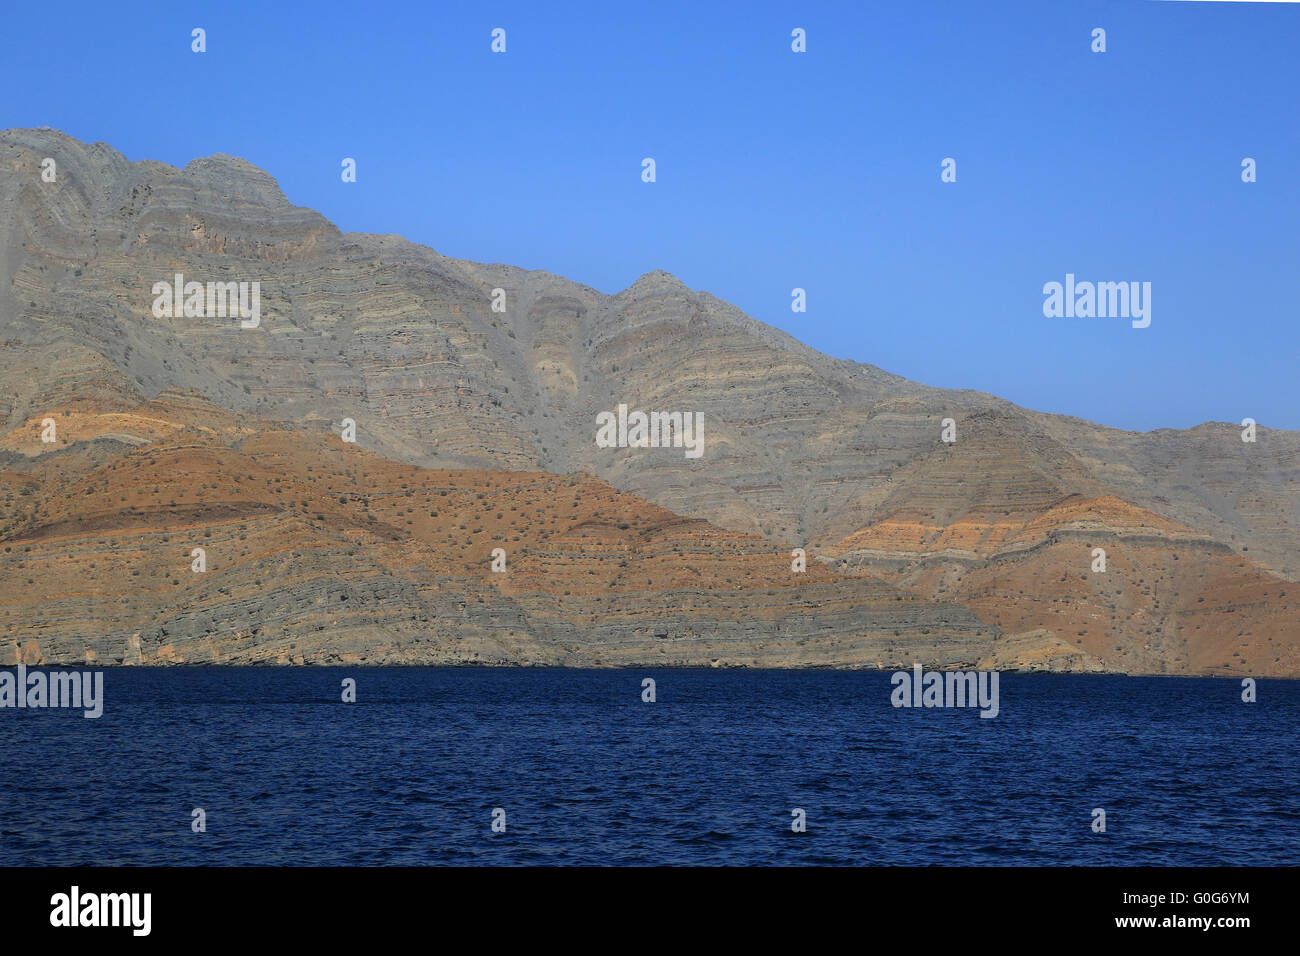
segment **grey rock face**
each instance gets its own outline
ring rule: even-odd
[[[0,135],[0,417],[12,437],[55,407],[77,402],[127,410],[168,389],[190,389],[233,415],[337,433],[344,417],[357,421],[359,445],[395,461],[419,466],[588,473],[675,512],[830,557],[841,540],[902,512],[944,527],[977,509],[1039,511],[1072,496],[1117,496],[1255,561],[1263,574],[1300,581],[1300,434],[1261,428],[1257,445],[1242,445],[1236,424],[1138,434],[1020,408],[988,394],[927,387],[863,364],[830,358],[661,272],[650,272],[613,297],[549,273],[456,260],[393,236],[344,234],[316,213],[290,204],[270,176],[241,160],[219,154],[176,169],[157,162],[132,163],[104,144],[86,145],[54,131],[12,130]],[[634,410],[690,412],[703,417],[706,451],[696,460],[675,449],[597,448],[596,415],[621,404]],[[154,317],[152,286],[179,273],[189,282],[260,282],[261,326],[242,330],[237,318]],[[974,480],[944,473],[940,423],[945,417],[988,452],[964,466]],[[58,184],[40,182],[40,160],[49,155],[59,162]],[[878,554],[881,570],[895,570],[907,560]],[[505,290],[506,312],[492,310],[493,289]],[[853,558],[870,570],[875,559],[867,548]],[[613,636],[605,654],[618,658]]]

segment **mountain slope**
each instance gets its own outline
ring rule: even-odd
[[[684,518],[588,477],[532,472],[431,470],[395,463],[322,432],[223,415],[192,393],[167,393],[128,412],[70,413],[59,450],[23,455],[19,448],[0,459],[0,655],[13,661],[96,661],[146,663],[439,663],[883,666],[921,659],[973,662],[992,652],[996,632],[966,610],[870,579],[846,578],[814,562],[801,574],[791,570],[791,556],[761,537],[722,530],[701,520]],[[490,570],[494,549],[504,550],[505,570]],[[195,548],[203,549],[204,569],[194,570]]]
[[[1018,408],[991,395],[926,387],[859,363],[829,358],[658,271],[613,297],[544,272],[454,260],[396,237],[343,234],[316,213],[289,204],[269,175],[236,158],[215,155],[179,170],[156,162],[132,163],[104,144],[85,145],[52,130],[0,132],[0,446],[47,458],[38,436],[42,419],[63,415],[74,435],[82,408],[105,431],[161,443],[192,414],[243,419],[254,432],[280,425],[315,435],[355,419],[359,445],[391,461],[424,468],[592,474],[620,491],[729,531],[765,536],[776,553],[800,545],[835,566],[885,577],[925,601],[966,600],[977,614],[985,591],[947,591],[913,567],[927,548],[966,567],[1007,564],[1001,548],[1020,527],[1068,527],[1062,500],[1114,500],[1183,531],[1168,538],[1177,553],[1233,554],[1235,571],[1176,578],[1176,606],[1237,607],[1200,591],[1221,580],[1227,592],[1273,595],[1300,575],[1300,434],[1261,428],[1257,444],[1241,443],[1238,426],[1222,424],[1136,434]],[[691,412],[703,416],[705,453],[695,460],[676,448],[600,448],[594,440],[597,414],[622,404],[634,410]],[[260,282],[260,325],[242,329],[238,318],[154,317],[152,286],[179,273],[187,280]],[[1146,624],[1116,620],[1087,653],[1116,666],[1162,671],[1174,661],[1136,650],[1151,643]],[[1295,615],[1283,604],[1253,625],[1269,632],[1242,667],[1295,668],[1293,655],[1265,653],[1265,644],[1300,642]],[[1008,626],[1080,648],[1077,621],[1027,607]],[[1203,621],[1212,649],[1177,664],[1208,673],[1238,635],[1227,623]],[[1048,590],[1070,558],[1025,559],[1014,586]],[[191,395],[191,411],[144,426],[148,402],[161,394]],[[57,157],[59,182],[41,182],[40,160]],[[956,445],[939,439],[944,418],[956,420]],[[494,289],[504,290],[505,312],[493,311]]]

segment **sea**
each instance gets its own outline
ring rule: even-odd
[[[889,671],[353,667],[105,668],[103,715],[89,720],[78,710],[0,708],[0,865],[760,865],[1294,865],[1300,862],[1300,681],[1260,679],[1248,704],[1239,679],[1002,673],[997,717],[983,719],[976,707],[894,707]],[[344,701],[346,681],[355,682],[355,701]]]

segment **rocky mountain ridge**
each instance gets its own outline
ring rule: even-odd
[[[947,628],[947,638],[912,648],[941,662],[997,659],[993,643],[1015,634],[1032,666],[1190,673],[1300,674],[1295,588],[1300,566],[1300,434],[1259,427],[1256,443],[1242,443],[1238,424],[1136,434],[1020,408],[990,395],[918,385],[873,367],[826,356],[659,271],[612,296],[547,273],[455,260],[397,237],[344,234],[315,212],[291,205],[270,176],[241,160],[217,155],[177,169],[40,129],[0,132],[0,463],[6,502],[4,546],[73,548],[90,522],[114,521],[93,495],[60,484],[189,440],[173,468],[212,454],[212,476],[251,465],[237,457],[271,435],[309,459],[355,421],[358,445],[394,469],[462,473],[511,485],[504,473],[551,473],[557,480],[602,481],[627,515],[653,508],[765,546],[781,576],[832,589],[797,605],[814,633],[834,634],[816,655],[792,652],[775,623],[737,630],[726,624],[715,580],[675,661],[872,667],[890,655],[874,639],[877,621],[905,633]],[[367,659],[571,661],[556,635],[589,628],[588,662],[659,660],[653,644],[620,643],[591,604],[582,614],[534,576],[537,595],[508,613],[533,621],[533,643],[490,657],[485,640],[449,623],[430,647],[384,644],[396,624],[379,600],[347,651]],[[181,660],[279,660],[281,651],[252,648],[204,656],[200,640],[223,633],[219,614],[157,603],[151,621],[126,613],[94,647],[51,637],[8,588],[24,589],[25,562],[5,588],[13,653],[76,657],[85,648],[113,660],[138,631],[142,660],[158,653],[163,628]],[[599,448],[593,439],[597,414],[619,406],[702,415],[707,451],[695,460],[672,448]],[[289,521],[272,534],[343,539],[346,507],[319,527],[274,499],[191,500],[188,511],[154,512],[148,533],[189,537],[229,505],[229,521]],[[242,329],[238,317],[154,316],[154,283],[185,281],[260,283],[260,324]],[[896,629],[866,608],[886,593],[928,608]],[[686,564],[649,576],[644,608],[659,607]],[[272,591],[307,603],[308,584],[286,572]],[[808,578],[788,571],[793,547],[809,550]],[[318,570],[320,580],[347,573],[342,549]],[[389,599],[405,607],[425,585],[407,583]],[[1107,548],[1107,572],[1091,571],[1094,547]],[[42,421],[60,425],[57,443],[41,443]],[[41,180],[43,158],[57,159],[57,182]],[[143,484],[118,493],[145,509]],[[402,561],[376,539],[374,562]],[[148,488],[170,484],[162,474],[138,472]],[[282,485],[294,455],[275,454]],[[956,443],[940,439],[944,419],[955,422]],[[303,660],[330,659],[326,642]],[[338,485],[323,496],[364,493]]]

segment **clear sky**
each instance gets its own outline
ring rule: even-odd
[[[243,157],[273,174],[292,202],[316,208],[345,230],[400,234],[451,256],[547,270],[613,293],[661,268],[834,356],[854,359],[936,386],[980,388],[1029,407],[1139,430],[1254,418],[1266,426],[1300,429],[1300,3],[1031,0],[1023,2],[626,2],[118,3],[72,1],[61,5],[7,3],[0,39],[9,89],[0,104],[0,127],[54,126],[84,141],[105,141],[130,157],[178,164],[219,151]],[[1135,330],[1126,319],[1044,318],[1044,282],[1078,280],[1151,282],[1151,327]],[[207,53],[191,53],[191,28],[207,30]],[[342,158],[357,159],[358,182],[340,181]],[[790,311],[792,288],[807,289],[807,313]],[[957,160],[957,182],[940,182],[940,161]],[[657,183],[641,182],[642,158],[657,160]],[[1258,182],[1241,182],[1242,158],[1256,159]],[[807,53],[790,51],[793,28],[807,30]],[[494,27],[506,29],[506,54],[489,50]],[[1106,29],[1106,53],[1091,52],[1093,28]]]

